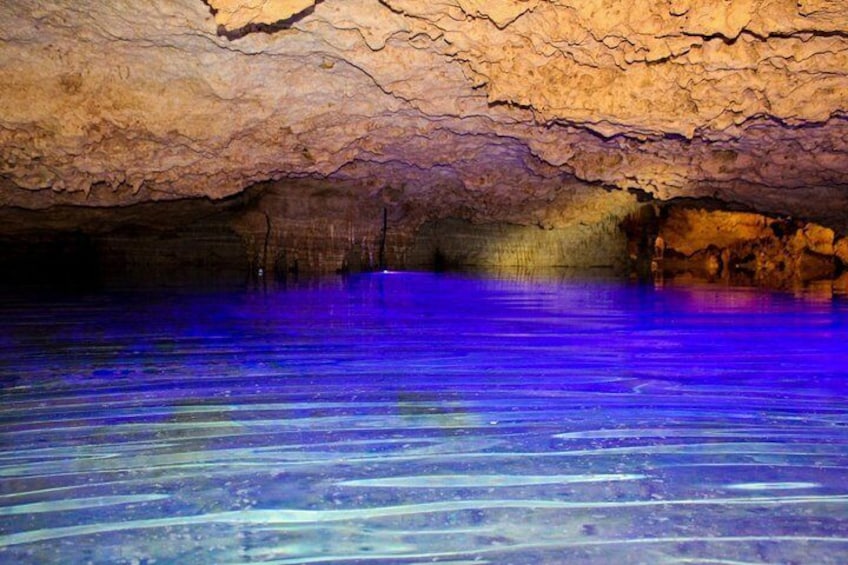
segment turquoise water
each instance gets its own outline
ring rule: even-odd
[[[848,555],[848,304],[740,289],[693,288],[663,289],[600,281],[530,281],[420,274],[376,274],[311,282],[268,291],[126,291],[56,296],[8,293],[0,301],[0,561],[12,563],[703,563],[846,563]]]

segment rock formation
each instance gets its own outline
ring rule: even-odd
[[[709,280],[721,280],[737,284],[764,286],[787,289],[798,288],[815,281],[830,281],[844,265],[848,265],[845,254],[848,249],[848,237],[836,240],[833,230],[819,225],[787,218],[775,218],[747,212],[731,212],[676,205],[665,207],[653,221],[656,236],[653,240],[653,249],[634,254],[634,261],[649,259],[652,271],[661,277],[683,274]],[[847,277],[840,284],[848,283]]]
[[[480,264],[610,265],[626,254],[626,236],[616,227],[646,202],[708,201],[715,207],[815,222],[835,231],[836,246],[845,254],[841,237],[848,229],[848,4],[839,0],[580,0],[450,0],[438,3],[407,0],[263,0],[153,0],[141,3],[52,0],[23,0],[0,3],[0,231],[8,239],[74,232],[98,239],[123,231],[191,234],[190,224],[227,231],[243,243],[245,261],[265,271],[373,266],[381,237],[383,208],[388,211],[388,256],[398,267],[420,262],[437,251]],[[156,217],[181,218],[178,227]]]

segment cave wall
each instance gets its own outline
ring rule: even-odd
[[[234,229],[233,218],[243,213],[246,203],[242,198],[223,202],[190,199],[158,203],[146,203],[118,208],[56,206],[39,210],[0,207],[0,286],[28,284],[55,287],[88,287],[102,284],[219,283],[243,283],[248,278],[250,263],[243,236]]]
[[[649,243],[651,247],[642,251],[648,258],[653,275],[659,277],[683,277],[742,285],[751,285],[783,289],[799,289],[816,282],[833,283],[843,292],[848,281],[848,237],[838,235],[831,229],[814,223],[753,213],[704,208],[690,203],[664,204],[650,219],[655,236]]]
[[[385,208],[389,227],[385,253],[396,266],[416,265],[439,252],[452,263],[620,264],[624,243],[615,223],[630,214],[635,200],[708,200],[730,209],[816,223],[845,235],[848,223],[848,5],[838,0],[717,0],[631,1],[453,0],[437,3],[408,0],[270,0],[258,4],[236,0],[154,0],[145,3],[22,0],[0,4],[0,207],[2,237],[43,230],[92,235],[147,225],[156,239],[175,233],[228,257],[243,256],[238,269],[273,271],[354,269],[373,266]],[[221,239],[176,225],[152,227],[160,209],[146,204],[178,202],[190,224],[202,221],[209,201],[223,210]],[[115,235],[112,255],[125,255],[133,243]],[[130,208],[151,218],[129,221],[124,212]],[[100,228],[78,209],[96,209]]]
[[[506,212],[471,213],[473,202],[454,208],[466,216],[443,216],[423,205],[416,209],[402,198],[402,190],[380,191],[371,198],[361,197],[362,187],[303,180],[260,184],[235,197],[217,201],[189,199],[139,204],[120,208],[54,207],[41,210],[0,210],[0,220],[6,231],[0,238],[0,283],[33,282],[52,284],[177,283],[231,284],[280,282],[303,275],[397,269],[473,270],[525,274],[592,270],[604,276],[627,276],[647,281],[703,281],[793,289],[828,285],[832,292],[848,293],[848,237],[820,224],[791,218],[722,208],[721,202],[694,200],[664,202],[646,199],[644,194],[619,191],[559,190]],[[532,218],[536,223],[520,223],[516,218]]]

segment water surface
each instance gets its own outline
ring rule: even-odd
[[[0,561],[19,563],[781,563],[845,563],[848,558],[848,309],[842,301],[814,301],[752,290],[708,288],[657,289],[604,281],[523,281],[443,275],[389,273],[317,281],[276,290],[231,292],[147,291],[48,296],[7,293],[0,306]]]

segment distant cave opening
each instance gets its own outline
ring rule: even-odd
[[[150,232],[130,227],[95,233],[85,233],[79,230],[39,231],[22,234],[0,236],[0,283],[15,286],[35,285],[73,288],[104,284],[187,283],[191,282],[220,283],[237,283],[245,280],[248,273],[248,262],[243,241],[231,230],[182,229],[173,231]]]
[[[79,231],[63,231],[57,232],[37,231],[32,233],[0,236],[0,271],[4,283],[17,285],[33,283],[42,285],[55,283],[74,286],[96,282],[101,278],[101,266],[96,243],[90,236]]]
[[[197,201],[179,201],[114,208],[56,207],[43,210],[8,210],[0,220],[4,227],[0,234],[0,285],[75,288],[104,284],[111,285],[181,282],[240,282],[248,275],[249,257],[244,240],[228,223],[231,213],[228,209]]]

